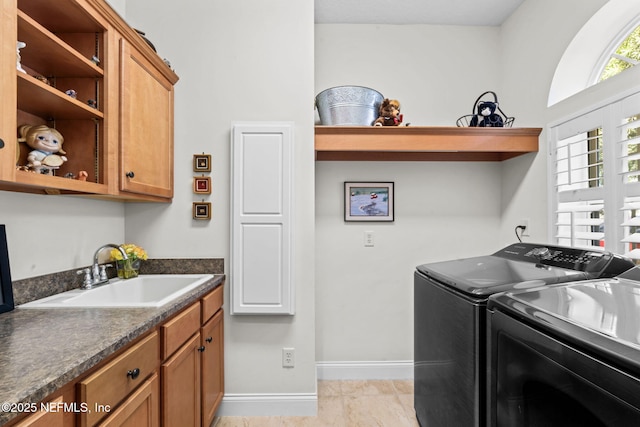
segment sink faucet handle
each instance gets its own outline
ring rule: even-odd
[[[90,268],[86,268],[79,270],[75,273],[78,275],[84,274],[83,283],[85,286],[89,285],[89,287],[92,283],[91,270]]]
[[[106,268],[109,267],[113,267],[113,264],[102,264],[104,265],[100,265],[100,273],[99,278],[100,276],[100,281],[104,281],[108,280],[108,278],[106,272]]]

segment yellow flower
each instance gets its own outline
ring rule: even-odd
[[[134,260],[139,259],[144,260],[148,260],[148,255],[144,249],[134,244],[123,244],[119,247],[123,248],[129,259]],[[113,248],[110,253],[112,260],[122,260],[123,258],[121,252],[117,249]]]

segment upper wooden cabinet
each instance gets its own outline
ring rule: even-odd
[[[169,201],[173,195],[173,86],[179,78],[134,30],[125,23],[104,0],[6,0],[1,3],[0,54],[7,60],[1,61],[0,140],[0,189],[50,194],[67,193],[87,194],[119,199]],[[18,140],[18,127],[24,124],[49,126],[59,131],[64,139],[63,147],[67,160],[51,175],[26,170],[27,156],[32,149]],[[27,44],[20,51],[21,71],[17,65],[17,41]]]
[[[121,103],[120,118],[122,139],[133,143],[121,144],[120,161],[120,189],[125,191],[147,195],[171,198],[173,194],[173,85],[161,74],[136,50],[125,40],[121,42],[121,68],[120,93]]]
[[[408,161],[501,161],[527,153],[538,151],[538,138],[541,128],[489,128],[467,127],[426,127],[422,126],[394,127],[373,127],[315,126],[315,142],[316,160]]]

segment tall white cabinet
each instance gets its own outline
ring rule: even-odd
[[[295,314],[292,267],[293,263],[292,233],[293,191],[292,173],[293,167],[293,134],[294,124],[290,122],[245,122],[234,124],[232,130],[231,231],[230,283],[231,314]]]

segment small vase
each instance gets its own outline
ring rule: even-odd
[[[123,279],[127,279],[136,277],[139,275],[139,271],[141,260],[139,259],[131,260],[130,258],[125,260],[120,260],[116,261],[117,273],[118,277]]]

